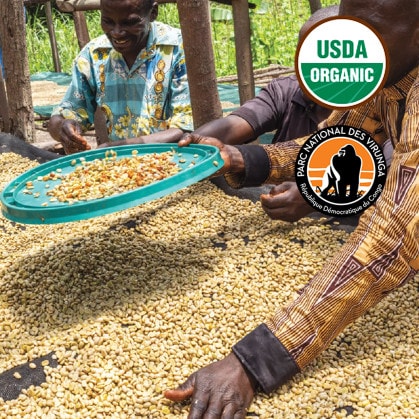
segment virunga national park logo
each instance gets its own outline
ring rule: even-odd
[[[353,18],[333,17],[324,20],[313,26],[302,39],[296,52],[295,61],[296,72],[301,88],[312,100],[323,106],[335,109],[352,108],[372,98],[375,93],[384,85],[388,71],[386,48],[381,40],[380,36],[372,27],[361,21]]]
[[[312,135],[304,144],[299,151],[295,169],[295,176],[299,190],[306,201],[316,210],[330,216],[347,216],[359,214],[374,203],[384,189],[387,171],[386,161],[381,148],[366,131],[349,126],[338,125],[325,128]]]

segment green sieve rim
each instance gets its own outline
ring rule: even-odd
[[[144,144],[103,148],[78,153],[59,158],[40,165],[22,174],[9,183],[2,191],[0,197],[2,214],[9,220],[25,224],[50,224],[71,222],[100,216],[130,208],[165,196],[198,182],[212,175],[224,165],[218,148],[213,146],[193,144],[183,147],[173,144]],[[49,202],[46,192],[62,180],[49,181],[49,189],[44,188],[46,183],[37,179],[57,170],[64,175],[74,170],[74,161],[80,164],[82,160],[89,161],[105,158],[105,153],[114,150],[117,154],[117,158],[132,157],[132,153],[135,149],[138,155],[169,152],[174,151],[173,161],[181,167],[181,171],[172,176],[136,189],[103,198],[73,203]],[[27,182],[32,182],[34,187],[31,194],[27,193],[26,186]]]

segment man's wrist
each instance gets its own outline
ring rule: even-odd
[[[226,167],[224,171],[226,180],[231,187],[236,188],[259,186],[263,184],[269,178],[270,170],[270,160],[263,146],[257,145],[239,145],[235,146],[228,146],[228,148],[224,150],[224,157],[227,153],[228,158],[230,158],[230,149],[233,160],[232,167]],[[225,161],[228,165],[229,160]]]
[[[289,379],[300,371],[298,366],[295,361],[282,344],[265,324],[261,324],[233,346],[232,351],[243,365],[245,369],[254,379],[265,393],[269,394]]]
[[[245,170],[245,165],[243,156],[239,150],[239,149],[234,146],[227,146],[228,148],[228,152],[230,163],[230,167],[228,171],[231,173],[243,173]]]

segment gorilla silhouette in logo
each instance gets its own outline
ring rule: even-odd
[[[347,144],[338,151],[338,153],[333,156],[329,165],[326,170],[320,195],[323,199],[329,199],[334,196],[336,202],[350,202],[358,198],[358,193],[361,165],[362,161],[360,157],[356,155],[353,145]],[[329,192],[332,187],[334,188],[334,193],[329,194]],[[346,193],[349,186],[349,194]]]

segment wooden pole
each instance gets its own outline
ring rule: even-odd
[[[58,50],[53,23],[52,14],[51,1],[49,0],[45,2],[45,10],[48,30],[54,65],[55,72],[61,72],[61,66],[59,57]]]
[[[249,10],[248,0],[232,0],[232,6],[234,26],[237,74],[238,78],[240,104],[242,104],[255,96],[255,87],[253,73],[253,67],[251,45],[250,41],[251,37]]]
[[[5,84],[3,77],[1,65],[0,67],[0,116],[2,120],[2,124],[0,126],[0,131],[9,132],[10,132],[9,110],[6,91]]]
[[[75,29],[78,41],[79,47],[81,49],[89,42],[90,38],[87,24],[84,12],[80,11],[74,11],[73,14]]]
[[[222,117],[222,108],[220,102],[217,86],[217,81],[215,69],[215,61],[212,44],[211,22],[210,17],[209,4],[209,0],[178,0],[177,5],[184,46],[187,65],[192,110],[195,129],[207,122]]]
[[[56,0],[56,4],[59,10],[65,12],[83,11],[94,10],[98,10],[100,7],[100,0]]]
[[[33,106],[31,93],[30,76],[26,44],[26,37],[23,0],[0,0],[0,35],[2,42],[6,84],[7,97],[9,108],[10,133],[19,138],[23,139],[28,142],[34,142],[35,138],[35,130]]]
[[[322,0],[309,0],[311,14],[312,14],[318,10],[322,8],[321,1]]]

